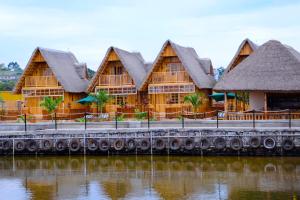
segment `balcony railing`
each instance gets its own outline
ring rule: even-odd
[[[41,88],[43,89],[37,88],[23,88],[22,91],[22,95],[25,97],[37,97],[54,96],[63,96],[64,94],[64,89],[60,87],[58,88]]]
[[[111,87],[107,86],[105,87],[101,86],[97,86],[95,90],[96,93],[101,90],[103,90],[107,92],[108,94],[113,95],[124,95],[137,94],[137,90],[135,86],[133,85],[130,86],[126,85],[128,86]]]
[[[190,82],[190,79],[188,73],[184,71],[179,71],[177,72],[153,72],[152,74],[151,83],[155,84],[164,83],[175,83]]]
[[[99,86],[114,86],[129,85],[133,85],[133,81],[131,77],[127,74],[124,74],[120,75],[100,75],[99,80]]]
[[[55,77],[53,76],[29,76],[25,77],[25,87],[52,87],[59,86],[59,84]]]
[[[149,84],[148,89],[148,93],[151,94],[156,94],[173,93],[191,93],[195,92],[195,85],[192,83],[183,83],[181,84],[171,84],[163,85]]]

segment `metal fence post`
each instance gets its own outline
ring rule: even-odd
[[[219,111],[217,111],[217,128],[219,128]]]
[[[55,111],[54,115],[55,129],[56,131],[57,129],[57,116]]]
[[[289,127],[290,129],[292,125],[291,122],[291,110],[289,108]]]
[[[148,130],[150,127],[150,115],[149,110],[148,108],[148,112],[147,115],[148,113],[147,117],[148,119],[147,118],[148,122]]]
[[[253,108],[253,117],[252,115],[253,119],[253,127],[255,130],[255,110]]]
[[[181,116],[182,128],[183,130],[184,128],[184,115],[182,114]]]
[[[118,112],[116,112],[115,115],[115,129],[118,129],[118,121],[117,116],[118,118]]]
[[[24,124],[25,132],[27,132],[27,116],[28,115],[24,114]]]
[[[86,111],[84,114],[84,122],[85,124],[84,125],[86,131],[87,128],[87,124]]]

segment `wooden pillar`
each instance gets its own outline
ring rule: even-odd
[[[238,107],[237,109],[238,105],[237,98],[237,94],[235,92],[235,112],[238,112]]]
[[[267,109],[267,93],[264,93],[264,110],[266,113]]]
[[[224,111],[225,113],[228,112],[228,103],[227,92],[224,92]]]
[[[268,119],[267,106],[267,93],[264,93],[264,119],[267,120]]]

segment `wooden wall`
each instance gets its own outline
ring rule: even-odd
[[[149,102],[149,108],[154,111],[163,113],[168,112],[176,112],[184,110],[185,111],[192,112],[192,107],[189,103],[184,103],[184,96],[191,94],[192,93],[162,93],[158,94],[148,94]],[[165,47],[160,57],[150,76],[148,80],[148,85],[155,85],[155,86],[168,84],[175,85],[187,84],[194,83],[190,76],[187,81],[183,82],[173,83],[156,83],[152,81],[152,77],[153,73],[160,72],[170,72],[170,64],[176,64],[178,71],[182,72],[186,72],[181,62],[172,48],[170,44]],[[209,90],[201,90],[195,86],[195,92],[202,93],[206,100],[204,104],[199,108],[198,112],[203,112],[211,110],[211,101],[208,96],[213,91]]]
[[[240,63],[246,58],[253,52],[253,50],[248,42],[247,41],[241,49],[239,53],[238,51],[238,55],[237,57],[234,61],[230,67],[230,71],[231,70]]]
[[[113,98],[111,99],[109,103],[106,104],[104,108],[104,112],[110,113],[114,113],[118,111],[133,112],[134,109],[138,107],[139,101],[138,103],[139,97],[138,93],[136,94],[126,94],[112,95]],[[122,75],[128,75],[128,73],[126,69],[123,65],[118,56],[113,49],[112,49],[107,57],[102,70],[98,76],[101,78],[101,75],[121,75],[118,73],[116,73],[116,67],[121,68],[121,70],[119,69]],[[105,86],[100,86],[104,89],[109,88],[121,88],[124,86],[122,85],[109,85]],[[99,82],[98,79],[94,87],[94,92],[97,85],[99,88]],[[92,107],[93,107],[93,112],[97,112],[95,103]],[[120,101],[124,102],[126,106],[120,106]],[[132,86],[134,86],[134,82],[132,80]]]
[[[37,52],[34,56],[29,68],[25,72],[25,78],[31,76],[37,83],[37,85],[33,87],[26,87],[25,80],[21,88],[28,89],[49,89],[61,88],[61,85],[54,86],[52,85],[48,87],[43,85],[46,82],[42,79],[37,77],[42,76],[48,76],[53,77],[57,81],[52,71],[47,64],[44,59],[40,52]],[[85,110],[86,108],[85,106],[75,102],[80,99],[85,97],[87,95],[84,93],[74,93],[64,92],[62,97],[63,101],[59,107],[58,112],[68,113],[73,111],[71,110]],[[45,96],[27,97],[26,98],[23,94],[22,99],[24,103],[23,106],[23,112],[29,114],[38,115],[42,115],[45,111],[44,112],[40,105],[44,97]],[[57,96],[53,96],[53,98],[58,98]]]

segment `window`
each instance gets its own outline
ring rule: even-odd
[[[111,95],[127,94],[136,94],[137,92],[136,87],[132,86],[128,86],[130,87],[125,87],[109,88],[96,88],[95,92],[96,91],[97,92],[101,90],[105,90],[106,91]]]
[[[37,90],[33,89],[23,89],[22,92],[22,94],[26,97],[41,96],[39,97],[48,96],[63,96],[64,92],[64,90],[62,89],[35,89]]]
[[[172,104],[178,104],[179,102],[179,94],[177,93],[172,93],[171,95],[170,93],[167,103]]]
[[[116,96],[116,104],[119,105],[126,105],[127,103],[127,96]]]
[[[43,76],[52,76],[53,74],[51,69],[50,68],[46,68],[43,73]]]
[[[195,92],[195,85],[193,84],[187,84],[185,85],[167,85],[161,86],[149,85],[148,88],[149,94],[169,93],[190,93]]]
[[[114,75],[121,75],[123,72],[123,67],[121,66],[115,66],[114,69]]]
[[[167,71],[172,73],[173,74],[180,71],[183,71],[184,69],[181,63],[168,63],[167,66],[167,68],[168,66]]]

